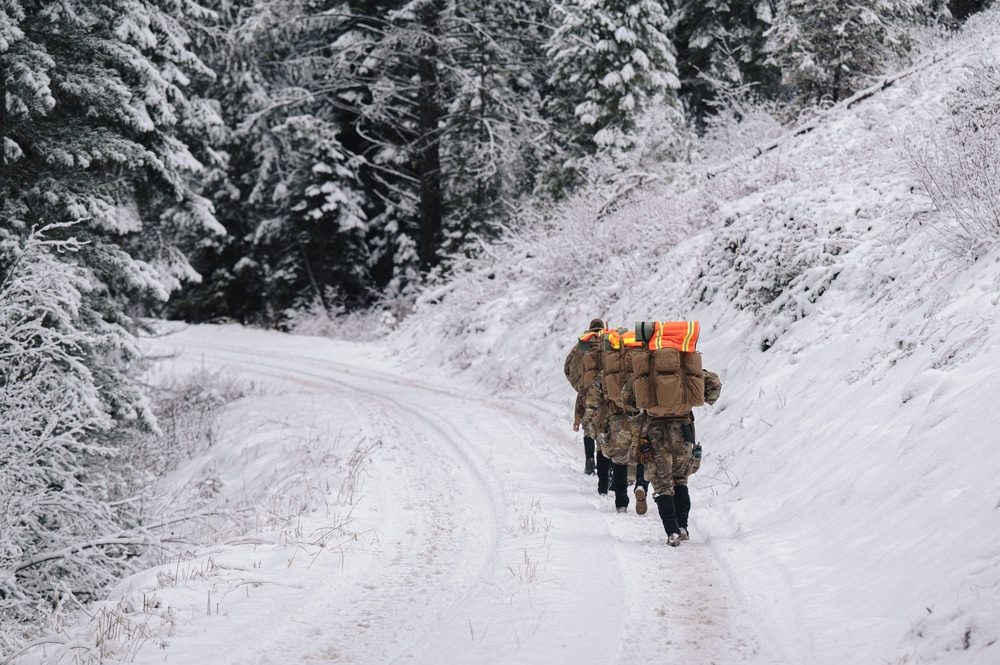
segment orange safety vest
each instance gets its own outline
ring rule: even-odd
[[[655,322],[653,334],[648,343],[648,349],[654,351],[661,348],[674,348],[683,352],[695,352],[700,330],[700,325],[698,321],[669,322]]]
[[[644,343],[636,339],[636,332],[633,330],[622,332],[614,330],[607,333],[606,340],[611,349],[618,350],[624,346],[626,348],[635,348],[644,346]]]

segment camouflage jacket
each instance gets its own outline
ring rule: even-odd
[[[579,395],[577,400],[575,417],[584,422],[589,421],[595,432],[603,431],[606,427],[609,408],[614,404],[607,400],[603,388],[602,375],[599,371],[594,379]]]
[[[579,344],[575,343],[566,357],[564,364],[564,373],[572,388],[579,394],[583,392],[583,386],[581,385],[583,373],[583,353],[579,347]]]

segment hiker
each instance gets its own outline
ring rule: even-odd
[[[688,525],[691,506],[688,478],[700,469],[702,457],[702,449],[701,444],[696,442],[696,439],[692,413],[691,438],[695,442],[692,451],[692,457],[681,465],[672,475],[674,482],[674,501],[681,542],[689,539]],[[721,381],[716,373],[707,370],[703,370],[705,386],[705,403],[710,405],[716,402],[721,392]]]
[[[627,512],[629,503],[628,485],[634,481],[637,514],[642,515],[647,512],[646,496],[649,482],[645,480],[643,464],[636,464],[636,455],[643,424],[643,415],[641,411],[626,408],[622,400],[622,387],[632,372],[632,355],[645,353],[645,344],[635,339],[635,331],[620,328],[606,335],[602,361],[602,378],[606,404],[608,431],[601,450],[612,462],[611,488],[615,496],[615,505],[618,512]]]
[[[577,394],[574,411],[573,432],[579,431],[585,411],[585,402],[586,388],[583,384],[583,360],[584,350],[578,338],[574,343],[564,362],[564,374]],[[595,451],[596,445],[596,434],[586,426],[584,428],[585,474],[594,476],[596,469]],[[604,329],[604,321],[598,318],[591,320],[588,332],[598,332]]]
[[[607,432],[607,401],[603,386],[603,349],[607,336],[611,331],[605,329],[603,321],[596,319],[590,323],[592,328],[578,338],[578,347],[582,354],[581,358],[582,376],[582,397],[577,404],[577,422],[581,423],[587,436],[596,443],[595,468],[598,481],[598,494],[607,496],[612,468],[612,462],[606,454]],[[574,428],[578,427],[575,421]]]
[[[700,329],[697,321],[682,322],[644,322],[636,324],[637,338],[646,341],[647,354],[633,363],[634,375],[626,381],[622,391],[624,404],[645,410],[646,421],[640,441],[637,461],[647,464],[646,472],[651,482],[659,514],[670,545],[675,547],[688,538],[687,523],[690,510],[690,496],[687,486],[687,477],[696,470],[695,442],[693,407],[714,403],[721,391],[721,382],[716,374],[703,369],[696,345]]]

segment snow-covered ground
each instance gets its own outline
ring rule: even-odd
[[[563,399],[544,402],[498,398],[467,386],[425,380],[403,373],[386,346],[291,336],[231,327],[194,327],[151,341],[150,355],[171,357],[152,373],[218,372],[253,389],[227,409],[217,442],[163,481],[179,501],[199,506],[200,511],[244,510],[252,517],[217,529],[213,545],[194,548],[122,583],[103,610],[121,624],[104,645],[106,655],[119,648],[134,663],[436,663],[598,663],[637,658],[645,662],[784,662],[802,649],[790,635],[776,643],[735,588],[719,546],[730,538],[699,526],[683,549],[667,548],[655,510],[644,516],[616,514],[612,500],[597,495],[594,477],[582,475],[582,445],[570,427]]]
[[[157,361],[148,380],[163,381],[198,369],[245,383],[246,395],[226,407],[215,442],[161,481],[163,493],[204,522],[202,531],[181,530],[159,566],[124,580],[77,630],[80,648],[37,647],[17,663],[97,662],[226,664],[341,663],[573,663],[990,664],[1000,662],[1000,327],[1000,254],[995,239],[956,248],[946,212],[930,203],[913,165],[928,146],[948,147],[949,100],[1000,59],[1000,14],[992,10],[920,63],[912,73],[857,104],[836,106],[809,132],[777,141],[773,150],[719,156],[690,187],[642,188],[603,218],[577,201],[550,228],[520,231],[423,299],[416,312],[395,331],[358,329],[354,342],[224,327],[182,327],[146,343]],[[720,401],[695,413],[706,460],[692,480],[692,541],[670,549],[655,512],[618,514],[583,470],[582,438],[571,430],[572,394],[560,371],[565,352],[594,315],[630,326],[635,319],[699,319],[704,363],[725,382]]]
[[[854,376],[869,350],[852,331],[871,321],[867,312],[845,303],[816,324],[830,340],[770,359],[743,351],[738,330],[709,325],[703,333],[706,363],[726,378],[722,399],[699,416],[699,436],[706,446],[706,463],[693,480],[692,541],[670,549],[655,512],[616,514],[611,498],[597,496],[594,478],[582,474],[582,444],[570,427],[566,390],[548,400],[499,398],[467,384],[414,374],[393,360],[392,346],[283,335],[234,327],[190,327],[151,342],[159,374],[216,371],[253,388],[226,410],[218,441],[162,482],[200,511],[244,511],[245,520],[216,527],[213,544],[197,546],[121,583],[90,631],[109,630],[104,649],[134,663],[270,664],[320,662],[365,663],[599,663],[627,661],[705,663],[996,663],[1000,622],[1000,490],[995,453],[996,335],[991,335],[978,362],[957,371],[934,370],[931,350],[910,353],[889,376]],[[968,283],[970,297],[997,298],[1000,287],[986,293]],[[40,649],[29,661],[47,662]]]

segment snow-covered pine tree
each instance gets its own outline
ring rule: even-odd
[[[835,103],[863,87],[882,71],[889,57],[906,53],[910,47],[906,28],[915,18],[917,8],[922,4],[920,0],[781,0],[773,28],[769,31],[767,49],[771,54],[771,61],[781,69],[783,82],[801,104]]]
[[[234,82],[236,90],[230,110],[234,130],[230,178],[239,185],[239,204],[231,207],[235,219],[226,220],[243,233],[243,253],[229,269],[242,275],[236,286],[252,271],[262,287],[260,293],[268,322],[280,323],[287,311],[316,301],[330,312],[334,304],[326,299],[333,292],[353,305],[367,303],[370,293],[367,211],[363,210],[367,197],[357,177],[360,163],[340,138],[345,135],[352,141],[351,115],[335,103],[334,94],[341,89],[341,83],[328,78],[329,59],[322,54],[343,31],[346,19],[339,2],[265,0],[254,2],[231,29],[233,48],[225,57],[223,78]]]
[[[372,218],[373,273],[391,301],[410,293],[425,272],[437,264],[442,239],[444,214],[441,151],[442,124],[447,111],[450,53],[445,42],[446,23],[453,8],[451,0],[413,0],[394,4],[369,3],[356,16],[354,26],[335,43],[335,62],[332,75],[351,84],[341,95],[358,115],[357,126],[365,141],[361,148],[367,167],[364,174],[377,209]]]
[[[533,166],[528,137],[536,135],[541,27],[532,22],[539,10],[531,3],[456,2],[452,0],[411,0],[380,14],[369,12],[357,16],[356,29],[346,33],[334,46],[337,56],[335,78],[354,83],[340,98],[357,109],[359,133],[367,142],[365,180],[373,184],[372,195],[381,208],[372,217],[374,271],[388,294],[403,293],[442,261],[442,254],[461,248],[473,234],[489,234],[492,226],[505,220],[517,195],[526,190]]]
[[[50,611],[69,599],[92,592],[115,571],[102,565],[134,555],[119,538],[121,512],[134,504],[109,490],[107,456],[114,454],[113,434],[129,429],[154,427],[145,400],[127,373],[138,357],[128,308],[136,300],[165,300],[183,279],[197,279],[177,242],[221,231],[208,204],[190,185],[200,165],[190,145],[216,123],[212,108],[186,96],[184,89],[191,75],[211,75],[189,49],[182,21],[201,14],[197,3],[168,0],[0,1],[0,63],[2,159],[0,163],[0,313],[3,349],[0,353],[0,400],[5,417],[0,433],[4,490],[4,512],[17,518],[3,526],[2,593],[4,615],[23,617],[44,604]],[[46,238],[33,230],[46,228]]]
[[[579,176],[580,158],[607,147],[626,148],[632,141],[630,134],[637,118],[653,98],[660,96],[666,104],[676,103],[676,90],[680,87],[673,46],[668,36],[669,22],[663,5],[655,0],[567,0],[554,8],[558,26],[546,45],[552,69],[544,105],[552,124],[553,139],[558,151],[553,158],[554,168],[545,176],[543,188],[558,195],[574,184]]]
[[[331,310],[326,294],[334,294],[354,305],[365,304],[370,296],[367,195],[358,179],[359,161],[343,140],[356,142],[349,114],[335,98],[342,85],[326,76],[329,66],[328,47],[344,30],[349,16],[339,3],[304,0],[215,0],[209,3],[217,18],[196,34],[198,51],[216,72],[220,84],[206,89],[222,108],[229,131],[225,146],[225,165],[208,184],[218,216],[230,233],[222,242],[204,245],[195,265],[206,273],[205,284],[188,288],[173,305],[174,313],[197,320],[221,316],[280,325],[286,311],[313,302]]]
[[[357,178],[358,160],[346,152],[340,142],[338,121],[320,107],[311,112],[284,118],[283,122],[269,129],[275,145],[274,158],[282,161],[267,171],[272,181],[270,200],[276,214],[259,225],[255,239],[259,255],[264,256],[266,293],[270,301],[294,309],[317,301],[329,315],[341,304],[330,301],[330,295],[347,301],[353,306],[367,298],[369,254],[366,243],[368,224],[364,210],[364,195]]]
[[[767,64],[766,42],[765,33],[771,26],[774,14],[774,0],[680,0],[672,17],[674,42],[677,50],[678,71],[681,81],[681,95],[694,121],[701,121],[710,113],[717,85],[735,89],[752,84],[758,96],[773,98],[779,94],[780,74],[776,68]]]
[[[27,3],[5,0],[6,39],[0,42],[0,71],[8,101],[0,127],[5,146],[0,217],[25,232],[34,224],[84,220],[74,233],[90,238],[80,254],[94,272],[94,279],[107,286],[107,315],[119,309],[121,296],[132,294],[161,301],[185,279],[198,279],[177,244],[179,236],[198,238],[223,231],[214,218],[210,204],[192,188],[192,175],[202,167],[190,147],[195,139],[205,140],[205,128],[217,122],[210,107],[187,97],[184,88],[192,75],[211,75],[190,50],[181,19],[200,15],[195,2],[134,0],[42,1]]]
[[[540,152],[534,140],[544,132],[545,123],[541,116],[541,94],[547,74],[543,48],[549,31],[543,26],[547,11],[545,4],[521,0],[498,3],[491,0],[471,0],[457,5],[451,42],[454,52],[456,84],[454,98],[450,101],[442,143],[442,158],[445,177],[445,239],[442,251],[444,257],[460,252],[465,248],[478,248],[479,239],[493,237],[516,213],[519,200],[533,189]]]

